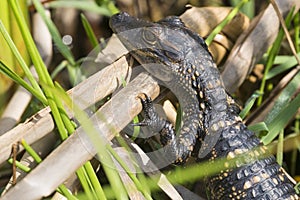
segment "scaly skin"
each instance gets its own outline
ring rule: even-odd
[[[125,13],[120,13],[112,17],[110,23],[112,29],[130,52],[145,68],[149,72],[176,95],[181,105],[183,113],[183,123],[177,138],[171,123],[159,117],[155,110],[149,97],[140,97],[146,115],[145,120],[137,125],[145,125],[160,133],[162,144],[166,146],[167,155],[176,163],[183,163],[191,156],[192,152],[198,154],[198,160],[210,160],[212,164],[216,158],[224,158],[231,159],[255,148],[265,152],[266,150],[260,143],[259,139],[244,125],[238,115],[238,109],[232,98],[226,93],[221,80],[220,75],[202,38],[185,27],[178,17],[170,17],[155,23],[148,22],[134,18]],[[216,175],[207,178],[207,188],[210,199],[299,199],[293,188],[293,184],[283,170],[276,162],[274,156],[270,155],[263,158],[255,151],[253,155],[243,158],[246,165],[239,165],[235,168],[224,166],[225,170]],[[198,144],[200,145],[200,149],[194,147]]]

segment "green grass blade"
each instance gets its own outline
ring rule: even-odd
[[[97,4],[101,7],[105,7],[109,10],[111,14],[115,14],[119,12],[120,12],[118,8],[114,5],[114,1],[112,0],[95,0]]]
[[[24,148],[33,158],[38,164],[42,162],[42,160],[38,154],[27,144],[25,140],[22,140],[21,143]],[[69,192],[69,191],[66,187],[66,186],[62,184],[62,185],[59,186],[57,190],[69,199],[72,200],[77,200],[77,198]],[[12,158],[11,158],[7,161],[11,164],[15,163],[18,168],[27,173],[29,173],[31,170],[32,169],[22,164],[21,162],[17,161],[14,162]]]
[[[82,187],[87,197],[87,199],[94,199],[95,197],[89,186],[88,180],[86,179],[87,177],[85,176],[85,172],[83,167],[79,168],[76,172],[76,173],[80,181]]]
[[[106,7],[100,7],[93,1],[81,1],[75,0],[77,1],[71,0],[55,0],[57,1],[52,1],[48,3],[49,7],[52,8],[62,8],[60,7],[74,8],[86,11],[92,12],[106,16],[111,16],[113,13]]]
[[[279,134],[277,149],[277,152],[276,159],[279,165],[282,166],[283,158],[283,146],[284,136],[284,132],[282,129]]]
[[[275,117],[271,123],[267,123],[267,125],[269,128],[269,132],[266,136],[262,137],[262,142],[266,145],[270,143],[279,133],[288,123],[291,118],[296,114],[298,109],[300,106],[300,95],[298,94],[296,98],[292,100],[288,106],[287,106]]]
[[[295,57],[293,56],[276,56],[275,61],[277,57],[282,60],[277,60],[278,64],[279,62],[281,63],[277,66],[271,69],[270,70],[266,75],[265,79],[268,80],[288,70],[289,70],[297,65],[297,61]],[[300,53],[296,54],[299,56],[300,56]]]
[[[265,144],[271,142],[285,126],[288,122],[294,115],[293,113],[297,110],[298,110],[296,99],[297,99],[299,95],[292,101],[290,101],[294,96],[297,91],[298,85],[299,87],[300,77],[300,73],[298,73],[290,82],[281,93],[277,100],[275,102],[273,108],[268,114],[265,119],[265,123],[266,123],[270,130],[270,133],[262,138],[262,139]],[[295,111],[292,110],[294,109]]]
[[[72,195],[65,185],[60,185],[58,188],[60,193],[61,193],[69,200],[79,200],[73,195]]]
[[[24,39],[24,41],[28,49],[29,54],[34,65],[37,73],[38,74],[40,83],[45,86],[46,85],[50,87],[54,87],[54,85],[45,65],[36,47],[23,15],[22,15],[18,1],[14,0],[9,0],[9,2],[15,17],[20,28],[21,33]],[[65,139],[67,136],[67,131],[66,131],[64,123],[59,110],[63,110],[64,108],[62,107],[58,108],[57,105],[61,105],[57,102],[60,101],[58,97],[54,96],[48,88],[49,87],[43,87],[44,92],[46,97],[48,100],[48,105],[50,106],[54,119],[55,122],[62,139]],[[36,2],[36,0],[33,1]]]
[[[300,149],[298,146],[298,150],[296,149],[293,150],[291,154],[291,164],[290,173],[293,178],[296,174],[297,167],[296,169],[297,163],[298,152]],[[294,131],[296,135],[299,135],[300,133],[300,115],[298,114],[297,113],[296,119],[294,123]]]
[[[75,65],[75,61],[72,53],[68,47],[62,42],[61,36],[55,25],[47,15],[41,3],[37,0],[33,0],[33,3],[38,12],[41,16],[45,23],[52,37],[52,38],[56,45],[58,49],[61,53],[68,61],[71,65]]]
[[[95,200],[96,198],[97,200],[97,195],[95,191],[94,186],[93,186],[90,178],[89,177],[88,172],[86,166],[88,163],[86,163],[82,168],[83,174],[84,172],[85,179],[89,187],[90,192],[93,194]]]
[[[22,14],[18,1],[14,0],[9,0],[10,6],[13,12],[17,22],[20,28],[21,33],[24,39],[24,43],[25,43],[28,49],[29,54],[34,65],[39,76],[39,80],[41,81],[48,82],[44,80],[46,80],[45,71],[47,71],[46,67],[43,62],[41,57],[40,56],[36,46],[30,32],[23,15]]]
[[[101,184],[100,184],[98,179],[92,166],[90,162],[89,162],[84,165],[86,172],[87,170],[87,176],[88,174],[90,181],[91,179],[91,184],[94,188],[95,194],[96,192],[96,197],[98,197],[98,199],[105,200],[106,198],[106,197],[102,188]]]
[[[1,43],[0,50],[1,54],[0,55],[0,60],[2,60],[9,66],[14,66],[15,62],[14,61],[13,54],[10,50],[9,46],[8,45],[3,37],[0,37],[0,45]],[[10,11],[8,3],[6,0],[2,0],[1,2],[0,0],[0,6],[1,10],[0,15],[1,22],[9,34],[11,34],[10,17]],[[1,88],[0,90],[0,94],[1,93],[6,91],[1,91],[5,88]]]
[[[17,74],[8,67],[1,61],[0,62],[0,71],[7,76],[30,92],[32,94],[45,105],[47,105],[48,104],[47,100],[41,93],[36,90],[25,81]]]
[[[289,61],[291,58],[291,56],[287,55],[277,55],[274,61],[274,63],[275,65],[282,64]]]
[[[135,140],[137,138],[140,133],[141,129],[141,127],[139,126],[135,126],[133,127],[133,131],[132,138],[130,139]],[[139,119],[138,116],[135,116],[133,119],[133,124],[135,124],[139,123]]]
[[[41,158],[32,148],[25,140],[21,140],[21,143],[24,148],[32,157],[38,164],[42,162],[42,159]],[[60,185],[58,188],[61,193],[69,199],[73,200],[77,200],[77,198],[70,193],[68,189],[67,189],[65,185]]]
[[[150,194],[148,192],[148,188],[143,186],[139,180],[137,178],[135,173],[131,173],[131,171],[128,166],[124,163],[121,157],[114,151],[110,145],[106,145],[106,147],[113,156],[119,163],[126,172],[131,179],[134,183],[138,190],[142,192],[146,199],[150,200],[151,199],[152,199]]]
[[[294,187],[294,188],[298,195],[299,193],[300,195],[300,182],[298,182]]]
[[[294,20],[294,28],[295,26],[294,30],[295,46],[296,52],[300,52],[300,14],[298,11],[295,15]]]
[[[244,119],[249,112],[253,106],[256,100],[256,99],[260,96],[262,95],[258,92],[260,91],[255,91],[247,101],[245,104],[245,105],[244,109],[239,113],[241,114],[239,114],[242,119]]]
[[[274,63],[275,58],[279,51],[280,46],[284,36],[284,31],[282,27],[281,29],[280,29],[275,41],[272,46],[268,56],[266,65],[264,70],[264,75],[262,79],[261,84],[259,91],[263,94],[265,89],[266,81],[266,77],[269,71],[273,65]],[[289,27],[291,22],[294,11],[295,8],[293,6],[293,8],[289,13],[286,18],[285,22],[287,27]],[[263,96],[262,96],[258,98],[257,104],[258,106],[261,105],[263,98]]]
[[[52,80],[53,79],[64,69],[65,69],[68,63],[66,60],[63,60],[53,71],[51,75]]]
[[[0,31],[14,55],[21,67],[29,81],[35,90],[36,90],[43,95],[43,93],[37,82],[30,71],[26,63],[22,57],[14,43],[6,30],[1,20],[0,21]]]
[[[237,162],[245,164],[248,164],[244,161],[251,161],[251,159],[244,159],[252,156],[254,152],[258,152],[259,156],[255,159],[260,159],[269,156],[259,148],[254,148],[254,149],[243,154],[237,155],[234,159],[223,158],[219,158],[215,159],[213,164],[209,161],[205,161],[197,163],[198,164],[189,165],[185,167],[178,167],[174,169],[176,170],[169,171],[168,175],[165,176],[160,174],[149,177],[143,182],[149,187],[151,191],[159,190],[158,182],[162,180],[162,178],[167,178],[171,184],[175,185],[178,184],[192,183],[200,180],[220,172],[220,171],[224,170],[224,167],[229,168],[235,168]],[[110,187],[104,187],[105,194],[109,199],[113,199],[115,194]]]
[[[134,140],[137,138],[140,133],[141,129],[141,127],[139,126],[133,126],[133,131],[131,139]],[[135,124],[139,123],[139,119],[138,116],[135,116],[133,119],[132,123]],[[126,87],[127,83],[125,79],[123,78],[125,77],[121,77],[122,86],[125,87]],[[123,146],[126,145],[126,142],[120,141],[118,142],[122,145],[121,146],[125,147]],[[125,148],[127,149],[130,147],[126,148],[128,147]],[[118,140],[118,137],[117,138]]]
[[[55,89],[53,89],[56,93],[65,103],[74,113],[76,118],[82,126],[84,130],[88,135],[97,151],[97,153],[100,157],[100,161],[106,164],[102,165],[102,166],[114,191],[117,195],[117,199],[128,199],[127,195],[122,182],[118,174],[115,170],[114,164],[112,160],[112,159],[108,153],[106,148],[107,148],[103,141],[103,140],[97,131],[92,123],[87,116],[88,115],[72,102],[72,99],[59,87]],[[105,119],[102,119],[100,115],[98,120],[103,120],[104,123],[106,123]]]
[[[248,128],[248,129],[258,134],[259,133],[263,135],[264,135],[269,132],[269,128],[268,127],[265,123],[266,122],[261,122],[253,125],[249,125]]]
[[[243,7],[239,10],[245,14],[251,19],[255,16],[255,1],[249,1],[248,3],[243,6]],[[240,0],[230,0],[231,4],[232,5],[234,6],[239,4],[240,2]]]
[[[21,143],[22,145],[29,155],[33,157],[32,158],[38,163],[41,163],[42,159],[41,158],[32,148],[23,138],[21,141]]]
[[[205,41],[208,46],[210,45],[215,37],[234,17],[239,11],[242,6],[250,0],[241,0],[238,5],[231,10],[231,11],[219,25],[215,27],[211,33],[210,34]]]
[[[282,110],[286,108],[286,107],[289,103],[291,99],[295,94],[299,85],[300,79],[300,73],[298,73],[290,82],[281,93],[277,100],[276,100],[272,110],[269,112],[264,121],[268,124],[272,123],[272,122],[276,116],[278,116]]]
[[[97,38],[94,33],[90,24],[84,15],[84,14],[79,15],[81,16],[81,21],[85,30],[86,33],[90,42],[94,48],[97,48],[97,52],[101,51],[100,50],[99,45]]]
[[[18,25],[14,16],[10,10],[10,30],[12,30],[10,34],[12,39],[14,42],[17,48],[28,66],[30,66],[29,65],[31,61],[28,53],[27,48],[23,41],[24,40],[21,33]],[[27,0],[19,0],[20,9],[22,12],[26,22],[29,27],[30,25],[30,16],[28,7]],[[17,63],[15,69],[15,70],[19,75],[20,70],[21,70],[19,65]],[[6,1],[8,0],[4,0]]]
[[[28,173],[32,170],[27,166],[23,165],[21,162],[17,161],[15,161],[16,167],[17,167],[23,171],[27,173]],[[13,162],[13,158],[9,158],[11,159],[8,159],[8,163],[13,164],[14,160]]]

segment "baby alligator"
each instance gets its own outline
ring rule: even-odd
[[[213,163],[216,158],[230,159],[259,147],[262,153],[265,149],[253,132],[249,131],[238,115],[238,109],[232,98],[225,92],[218,70],[215,65],[204,41],[199,35],[187,29],[178,17],[169,17],[156,23],[144,21],[130,16],[126,13],[120,13],[113,16],[110,21],[110,26],[133,56],[143,65],[146,70],[175,94],[179,101],[183,112],[181,128],[177,137],[171,123],[159,117],[154,109],[150,98],[146,96],[141,98],[145,114],[145,119],[137,125],[149,126],[152,130],[160,133],[161,141],[165,148],[166,153],[174,163],[184,163],[195,151],[199,160],[209,160]],[[217,200],[222,199],[300,199],[293,187],[293,183],[285,172],[277,163],[273,155],[267,155],[262,158],[256,150],[251,156],[245,156],[246,164],[233,168],[227,167],[227,169],[217,174],[207,178],[207,188],[209,195],[209,199]],[[201,145],[198,149],[196,144]]]

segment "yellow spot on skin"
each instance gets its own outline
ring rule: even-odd
[[[211,155],[216,155],[216,152],[214,148],[211,153],[213,154]]]
[[[294,196],[291,195],[290,198],[290,200],[295,200]]]
[[[188,71],[188,73],[191,73],[192,71],[193,70],[189,68]]]
[[[255,183],[259,183],[261,179],[259,176],[254,176],[253,179],[254,184]]]
[[[207,85],[208,88],[210,89],[214,88],[213,84],[210,82],[208,82]]]
[[[229,163],[227,162],[224,163],[225,168],[228,168],[229,167]]]
[[[264,179],[268,179],[269,177],[269,175],[265,173],[262,173],[261,175]]]
[[[190,128],[188,127],[184,127],[183,131],[184,130],[186,132],[190,132]]]
[[[242,154],[243,152],[243,150],[241,149],[235,149],[234,152],[236,155]]]
[[[235,128],[235,129],[240,130],[240,125],[236,125]]]
[[[260,149],[263,154],[267,153],[266,152],[266,148],[265,148],[262,146],[261,145]]]
[[[284,177],[281,175],[279,175],[280,180],[283,181],[284,181]]]
[[[235,118],[236,121],[242,121],[241,117],[237,116]]]
[[[205,109],[205,104],[204,103],[200,103],[200,107],[203,109]]]
[[[219,121],[218,124],[218,126],[222,128],[223,127],[225,127],[225,122],[223,121]]]
[[[196,72],[194,73],[197,78],[199,75],[200,75],[198,71],[194,71]]]
[[[234,158],[235,156],[236,155],[232,152],[229,152],[227,155],[227,159],[229,160]]]
[[[253,184],[249,181],[247,181],[244,183],[244,187],[243,187],[245,190],[250,188],[252,185]]]
[[[217,124],[213,124],[211,127],[211,130],[214,131],[218,131],[219,128]]]
[[[231,188],[233,192],[234,190],[235,192],[236,188],[234,186]]]
[[[279,169],[280,172],[284,172],[284,170],[281,166]]]
[[[274,184],[277,185],[278,184],[278,180],[275,178],[272,179]]]
[[[265,146],[262,146],[260,147],[266,150],[269,149]]]
[[[253,158],[254,157],[254,153],[251,151],[249,154],[249,156]]]
[[[229,174],[225,172],[223,175],[225,177],[229,176],[227,175]]]
[[[233,124],[229,121],[226,121],[226,125],[229,126]]]
[[[254,153],[257,157],[258,156],[260,155],[258,151],[256,150],[255,149]]]
[[[201,90],[199,93],[200,98],[203,99],[204,97],[203,92]]]

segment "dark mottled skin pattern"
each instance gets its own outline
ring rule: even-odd
[[[190,157],[192,153],[196,153],[198,160],[210,160],[212,164],[216,158],[225,158],[230,159],[254,149],[259,149],[259,152],[254,150],[250,156],[244,156],[245,166],[236,162],[237,168],[231,168],[224,165],[225,170],[216,175],[207,178],[207,188],[210,199],[299,199],[293,188],[293,184],[283,170],[276,162],[274,156],[270,155],[260,158],[260,153],[266,152],[266,148],[261,145],[259,140],[242,122],[238,115],[238,109],[232,98],[226,93],[221,80],[219,72],[215,65],[204,41],[201,37],[186,28],[178,17],[169,17],[156,23],[149,22],[134,18],[125,13],[121,13],[112,17],[110,23],[111,27],[129,51],[145,68],[149,72],[176,95],[181,105],[183,116],[182,126],[177,137],[171,123],[159,117],[154,109],[150,98],[146,96],[140,97],[146,114],[145,120],[137,125],[145,125],[160,133],[162,144],[166,146],[167,154],[173,158],[174,163],[183,163]],[[198,144],[202,147],[199,149],[194,147]]]

